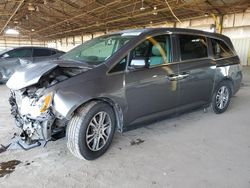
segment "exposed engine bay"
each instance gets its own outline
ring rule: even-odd
[[[17,90],[11,90],[11,95],[9,99],[9,102],[11,106],[11,114],[15,119],[16,124],[21,130],[20,139],[18,143],[22,148],[26,150],[41,145],[40,142],[44,142],[45,143],[51,140],[55,140],[61,138],[65,136],[65,131],[68,120],[65,118],[59,115],[53,106],[54,91],[47,91],[47,89],[56,84],[81,73],[87,70],[86,69],[77,67],[63,67],[57,66],[52,69],[42,76],[37,83]]]

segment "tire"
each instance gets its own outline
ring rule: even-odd
[[[232,88],[230,82],[226,81],[222,81],[216,88],[215,92],[213,93],[212,102],[212,108],[215,113],[218,114],[222,113],[226,111],[230,103],[231,98],[232,94]]]
[[[4,83],[2,79],[3,77],[0,69],[0,84]]]
[[[67,146],[71,153],[75,156],[81,159],[93,160],[99,157],[105,153],[111,144],[115,130],[115,123],[116,125],[115,115],[112,107],[104,102],[93,101],[79,108],[75,114],[71,119],[68,124],[66,138],[67,136]],[[101,117],[104,117],[103,122],[100,127],[97,123],[101,123]]]

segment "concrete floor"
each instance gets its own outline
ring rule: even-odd
[[[151,125],[146,127],[134,130],[122,134],[116,134],[112,145],[109,151],[102,157],[92,162],[79,160],[72,156],[66,148],[65,138],[55,142],[51,142],[44,148],[38,148],[28,151],[8,151],[0,154],[0,162],[5,162],[11,160],[19,160],[22,162],[16,168],[14,172],[4,177],[0,178],[0,187],[25,187],[27,188],[52,187],[139,187],[198,188],[208,187],[219,188],[250,188],[250,68],[244,68],[244,84],[240,91],[232,98],[232,102],[229,108],[224,114],[218,115],[214,114],[211,109],[206,113],[201,109],[191,113],[185,114],[177,118],[168,119]],[[13,119],[10,117],[8,101],[8,89],[4,86],[0,86],[0,92],[1,96],[0,101],[0,143],[8,143],[8,141],[17,130],[14,125]],[[137,138],[145,141],[139,144],[131,145],[131,141],[136,141]]]

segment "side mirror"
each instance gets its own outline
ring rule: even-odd
[[[138,68],[142,68],[146,67],[146,63],[145,59],[132,59],[130,65],[132,67],[137,69]]]

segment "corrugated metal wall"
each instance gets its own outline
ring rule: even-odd
[[[248,62],[248,59],[250,51],[250,38],[239,38],[235,39],[231,39],[236,51],[238,54],[241,60],[242,65],[250,65],[250,62]]]

